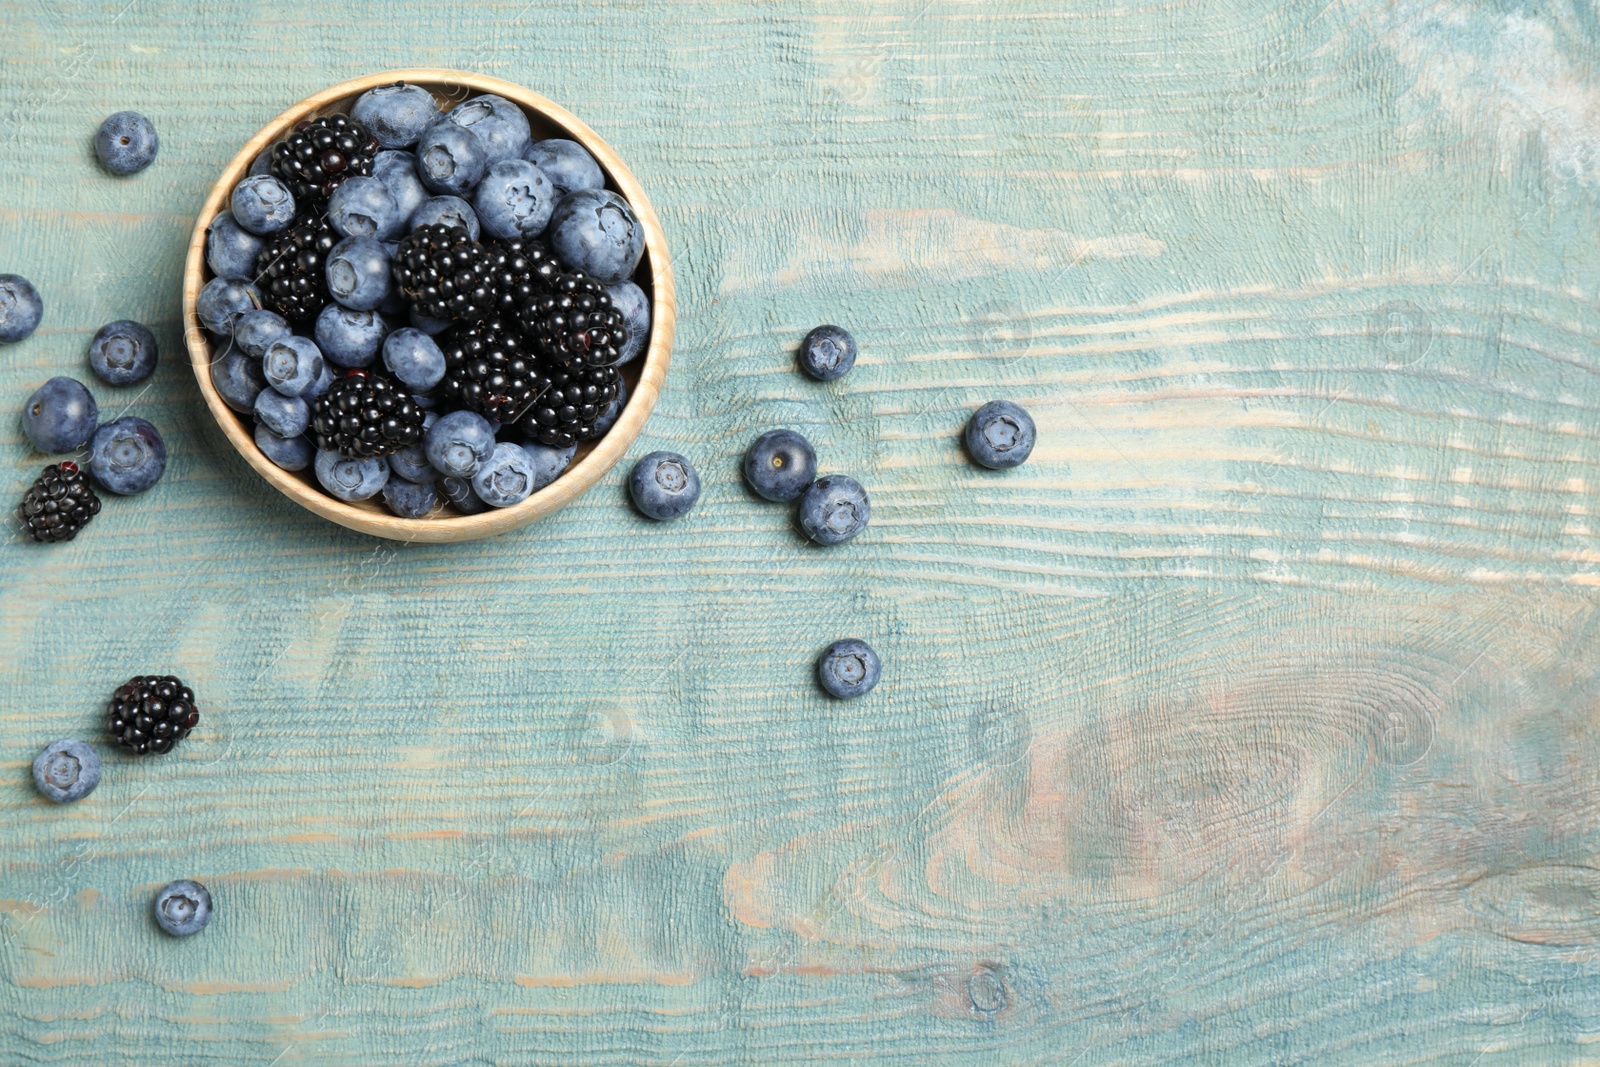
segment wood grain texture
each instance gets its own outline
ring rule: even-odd
[[[1062,1064],[1579,1064],[1600,1062],[1600,472],[1599,23],[1579,4],[1211,0],[1140,7],[987,0],[886,3],[430,3],[48,4],[10,6],[1,38],[0,269],[31,276],[47,300],[43,327],[0,359],[0,388],[17,402],[52,373],[80,373],[94,329],[124,316],[156,328],[165,360],[146,390],[97,390],[104,411],[150,417],[172,448],[167,478],[141,500],[114,500],[71,546],[6,545],[0,634],[0,1062],[24,1064]],[[269,492],[215,429],[181,355],[180,292],[186,237],[220,166],[286,102],[366,71],[414,66],[474,69],[530,87],[580,114],[625,158],[661,214],[680,295],[672,372],[630,458],[665,446],[694,459],[706,489],[692,516],[660,526],[627,509],[620,467],[538,525],[485,542],[406,546],[341,531]],[[97,735],[101,702],[128,674],[180,672],[202,696],[202,728],[169,758],[136,762],[105,752],[106,780],[88,801],[58,809],[33,794],[27,764],[49,739]],[[811,436],[825,470],[855,474],[873,494],[873,527],[843,549],[812,549],[738,482],[737,459],[756,433],[782,424]],[[996,396],[1027,404],[1042,436],[1028,465],[997,475],[965,462],[956,436],[968,412]],[[157,165],[123,182],[95,170],[88,140],[100,118],[125,106],[149,113],[163,135]],[[884,683],[860,702],[829,702],[810,680],[815,654],[842,635],[868,638],[885,659]],[[220,914],[201,937],[165,940],[146,917],[152,891],[174,876],[205,880]],[[826,386],[795,374],[793,346],[824,320],[850,326],[863,345],[856,371]],[[40,465],[13,422],[0,437],[18,494]]]

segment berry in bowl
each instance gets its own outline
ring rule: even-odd
[[[186,340],[201,392],[225,436],[258,473],[300,505],[345,527],[402,541],[466,541],[510,530],[556,510],[595,484],[626,451],[647,419],[666,374],[675,326],[675,295],[664,235],[643,190],[613,150],[576,117],[541,96],[497,79],[447,70],[408,70],[368,76],[326,89],[284,112],[241,149],[210,194],[190,242],[184,289]]]

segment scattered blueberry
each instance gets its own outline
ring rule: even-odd
[[[446,370],[446,360],[437,343],[426,333],[413,327],[403,327],[391,333],[384,341],[382,348],[384,364],[393,375],[413,391],[425,392],[441,382]]]
[[[745,453],[742,468],[744,477],[754,491],[767,500],[785,502],[798,499],[816,479],[816,456],[813,447],[803,435],[789,429],[777,429],[761,435]]]
[[[439,504],[439,498],[435,485],[430,482],[415,482],[399,478],[390,478],[383,486],[382,493],[386,503],[397,516],[410,519],[420,519],[425,517]]]
[[[294,472],[302,471],[312,463],[315,451],[310,441],[303,436],[285,437],[278,435],[260,423],[254,427],[254,437],[256,445],[267,458],[282,469]],[[271,390],[265,390],[259,395],[264,396],[275,395]]]
[[[556,253],[568,266],[587,273],[603,284],[619,282],[630,277],[638,265],[644,251],[644,232],[628,202],[611,190],[576,190],[560,200],[550,220],[548,240]]]
[[[488,164],[522,157],[528,148],[530,139],[530,125],[524,112],[515,103],[493,94],[482,94],[458,105],[448,113],[448,121],[472,132],[482,144]]]
[[[477,188],[473,202],[483,230],[493,237],[510,238],[534,238],[544,232],[556,204],[557,195],[551,183],[535,165],[523,159],[506,159],[491,165]]]
[[[326,359],[344,368],[363,368],[371,365],[383,346],[389,330],[388,324],[379,313],[371,310],[353,310],[331,302],[319,314],[314,327],[313,334],[316,344]]]
[[[326,214],[330,225],[342,235],[375,237],[385,242],[404,234],[406,221],[397,202],[383,181],[372,176],[353,176],[342,181],[334,190],[329,199]]]
[[[309,404],[300,396],[287,396],[273,389],[267,389],[258,394],[254,408],[255,419],[274,433],[284,437],[294,437],[304,434],[309,425],[311,413]]]
[[[252,283],[218,277],[213,279],[204,286],[196,300],[196,313],[203,326],[214,334],[224,337],[231,336],[236,320],[243,314],[263,308],[261,291]]]
[[[864,641],[857,639],[846,639],[832,643],[819,659],[816,667],[819,683],[832,696],[839,699],[850,699],[864,695],[879,683],[881,672],[881,662],[874,650]]]
[[[211,365],[211,376],[214,388],[231,409],[241,414],[253,414],[255,400],[261,390],[269,387],[262,372],[260,360],[248,357],[231,344],[220,355],[213,358]]]
[[[236,222],[251,233],[262,236],[278,232],[286,228],[293,219],[295,211],[294,199],[288,187],[275,176],[269,174],[246,178],[235,187],[230,203],[232,214]]]
[[[35,330],[42,316],[42,301],[35,287],[24,277],[14,274],[0,274],[0,343],[14,343],[27,337]]]
[[[478,514],[489,510],[489,506],[478,498],[472,487],[470,479],[457,477],[442,477],[437,483],[437,487],[457,510],[464,515]]]
[[[380,241],[371,237],[358,236],[344,238],[329,252],[325,272],[329,293],[341,304],[354,310],[371,310],[377,308],[389,294],[391,285],[391,269],[390,258]]]
[[[627,331],[627,339],[621,350],[618,366],[631,362],[643,352],[648,342],[651,324],[651,305],[648,297],[642,288],[631,280],[625,280],[606,287],[613,304],[623,315]]]
[[[372,175],[383,183],[394,199],[402,219],[409,220],[418,208],[429,195],[416,172],[416,159],[412,153],[401,151],[384,151],[378,153],[374,159]]]
[[[81,448],[94,434],[98,421],[98,407],[93,396],[83,384],[72,378],[58,376],[47,381],[29,397],[23,409],[22,424],[25,435],[36,450],[47,453],[68,453]]]
[[[700,491],[700,481],[696,471],[686,458],[673,452],[657,451],[648,454],[639,460],[631,472],[628,485],[634,504],[643,515],[656,520],[673,520],[688,512],[697,501]]]
[[[70,803],[89,795],[99,783],[101,774],[100,761],[93,749],[78,739],[60,739],[47,746],[35,759],[32,766],[34,781],[39,792],[54,803]]]
[[[817,327],[808,333],[801,346],[799,353],[800,366],[808,376],[820,381],[833,381],[845,375],[853,366],[857,357],[856,341],[848,331],[834,325],[824,325]]]
[[[132,111],[122,111],[107,117],[98,129],[94,141],[94,150],[101,164],[108,170],[117,175],[133,174],[147,167],[156,157],[160,141],[151,120],[139,113]]]
[[[232,336],[234,344],[245,354],[259,360],[264,357],[267,349],[274,343],[290,336],[293,332],[286,320],[277,312],[266,309],[245,312],[234,320]]]
[[[347,502],[355,502],[368,499],[381,491],[389,479],[390,468],[385,458],[373,457],[356,459],[343,457],[332,451],[317,451],[314,461],[314,470],[319,483],[334,497]]]
[[[473,489],[479,498],[493,507],[510,507],[523,501],[533,492],[536,473],[532,460],[523,448],[515,444],[501,442],[495,445],[491,455],[472,476]]]
[[[424,435],[424,446],[428,460],[441,474],[451,477],[470,478],[490,456],[494,447],[494,429],[489,422],[475,412],[459,410],[442,416]]]
[[[616,397],[604,412],[596,419],[591,437],[596,440],[609,432],[616,423],[627,403],[628,397],[628,388],[626,379],[619,377],[617,383],[618,392]]]
[[[572,191],[603,189],[605,182],[604,175],[599,165],[581,145],[572,140],[555,138],[532,143],[524,156],[543,172],[555,188],[559,198]]]
[[[864,489],[852,478],[842,475],[829,475],[815,481],[800,498],[799,519],[802,530],[810,540],[823,545],[837,545],[854,537],[867,527],[870,519],[870,502]]]
[[[282,395],[296,397],[306,393],[321,376],[325,365],[323,357],[315,343],[305,337],[291,336],[275,342],[268,347],[263,358],[262,370],[268,384]]]
[[[411,216],[409,227],[413,231],[424,225],[445,224],[465,229],[470,239],[477,242],[481,235],[481,225],[477,213],[467,201],[458,196],[441,195],[430,197],[423,201]]]
[[[471,192],[482,178],[489,162],[485,148],[474,133],[452,122],[439,122],[422,134],[417,145],[418,173],[424,185],[433,192],[462,196]]]
[[[92,340],[88,350],[91,368],[100,379],[113,386],[124,386],[142,381],[154,371],[158,360],[157,342],[151,332],[142,324],[129,320],[119,320],[101,327]]]
[[[1034,422],[1026,410],[1011,402],[1001,400],[988,402],[976,411],[965,428],[964,439],[967,450],[975,462],[990,469],[1007,469],[1023,463],[1030,455],[1036,440],[1036,430]]]
[[[154,915],[157,923],[164,932],[175,937],[190,936],[203,930],[213,918],[213,900],[205,886],[194,880],[177,880],[167,884],[157,893],[154,903]]]
[[[110,492],[120,495],[134,495],[145,491],[155,484],[164,472],[167,456],[166,447],[156,428],[145,420],[128,415],[98,427],[89,445],[88,470],[97,483]]]
[[[208,225],[206,243],[206,260],[214,274],[219,277],[242,281],[252,281],[256,275],[256,262],[265,241],[246,230],[237,223],[229,211],[222,211]]]
[[[369,90],[357,98],[350,111],[351,118],[366,127],[380,146],[386,149],[403,149],[415,144],[422,133],[441,118],[439,109],[430,92],[419,86],[401,81]]]

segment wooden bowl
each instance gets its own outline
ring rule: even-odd
[[[243,146],[214,185],[200,213],[190,241],[183,282],[183,308],[186,343],[199,388],[214,418],[232,445],[267,482],[306,509],[346,527],[369,534],[409,542],[458,542],[504,533],[556,511],[597,483],[635,441],[656,401],[667,371],[675,332],[675,290],[664,233],[644,190],[616,153],[581,120],[545,97],[493,77],[442,69],[415,69],[383,72],[340,83],[311,96],[283,112]],[[607,174],[607,186],[628,200],[645,231],[645,252],[634,278],[650,297],[652,306],[651,338],[642,359],[635,359],[622,369],[629,386],[629,400],[612,429],[599,440],[581,444],[571,466],[551,484],[513,507],[464,516],[447,505],[426,519],[403,519],[390,513],[379,498],[348,504],[325,493],[310,470],[290,473],[271,462],[254,443],[252,420],[229,409],[210,380],[214,346],[195,315],[198,295],[212,275],[205,262],[205,231],[215,216],[226,208],[234,188],[262,148],[284,137],[298,120],[345,111],[367,89],[397,81],[419,84],[431,91],[443,106],[451,106],[476,93],[495,93],[519,105],[527,113],[535,139],[561,136],[584,145]]]

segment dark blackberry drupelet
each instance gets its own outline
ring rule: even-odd
[[[400,242],[393,264],[394,278],[402,296],[412,303],[418,313],[430,318],[461,322],[478,322],[493,314],[496,303],[493,275],[493,255],[487,247],[471,240],[463,229],[446,224],[428,224],[420,227]]]
[[[271,172],[288,185],[294,197],[298,213],[308,217],[320,215],[333,191],[342,180],[353,175],[370,176],[374,159],[381,147],[361,123],[345,115],[330,115],[297,122],[292,133],[272,146]]]
[[[448,407],[469,409],[503,424],[517,422],[538,397],[539,386],[533,362],[525,353],[526,342],[517,331],[498,319],[457,325],[438,339],[446,361],[446,375],[433,392]]]
[[[326,257],[341,237],[323,217],[309,217],[296,222],[283,232],[269,239],[258,255],[256,263],[257,281],[266,305],[297,325],[308,326],[330,300],[325,281]]]
[[[388,379],[362,370],[351,370],[335,380],[313,404],[311,428],[317,448],[351,458],[379,457],[392,454],[417,443],[422,438],[424,416],[413,397]]]
[[[525,306],[549,292],[554,280],[561,273],[558,261],[540,239],[492,239],[484,243],[491,255],[491,280],[495,294],[496,315],[508,323],[515,324]]]
[[[199,718],[193,691],[175,676],[135,676],[116,690],[108,706],[107,727],[115,743],[139,755],[168,752],[194,728]]]
[[[100,511],[101,502],[76,464],[68,461],[47,466],[25,495],[19,509],[19,516],[30,537],[37,542],[53,542],[70,541]]]
[[[539,360],[536,364],[535,386],[538,399],[518,425],[526,438],[555,448],[565,448],[595,435],[595,424],[618,394],[619,371],[614,367],[589,367],[578,361],[563,364]]]
[[[524,333],[532,343],[535,354],[544,362],[559,363],[577,362],[589,367],[610,367],[620,361],[627,334],[624,317],[601,284],[581,271],[557,272],[548,279],[545,292],[522,305],[520,322]]]

